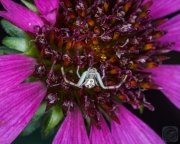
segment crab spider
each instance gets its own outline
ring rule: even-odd
[[[127,77],[127,75],[125,75],[125,76],[121,82],[117,85],[111,86],[104,86],[102,79],[102,78],[98,72],[97,72],[96,68],[88,68],[88,70],[84,72],[82,72],[84,73],[80,76],[78,72],[79,70],[79,66],[77,69],[77,74],[80,79],[79,80],[77,84],[66,79],[65,72],[64,74],[64,69],[65,68],[61,67],[61,71],[65,82],[76,87],[77,87],[81,88],[84,84],[86,86],[84,87],[90,88],[88,89],[95,87],[93,86],[98,85],[98,83],[99,83],[102,88],[105,89],[118,89],[125,81]],[[97,80],[98,82],[97,84]]]

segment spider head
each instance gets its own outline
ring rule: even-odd
[[[85,87],[89,88],[89,89],[94,87],[95,85],[95,80],[94,79],[90,79],[90,78],[86,80]]]
[[[88,68],[88,70],[86,70],[90,73],[93,72],[97,72],[96,68]]]

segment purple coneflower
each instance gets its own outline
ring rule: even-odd
[[[61,121],[62,123],[53,141],[53,144],[101,144],[120,144],[118,143],[130,144],[134,143],[141,144],[164,144],[163,140],[144,123],[122,106],[122,103],[127,103],[136,109],[144,106],[154,111],[154,107],[150,103],[146,101],[143,91],[150,89],[154,89],[161,90],[169,99],[173,103],[180,109],[180,101],[178,94],[180,88],[178,80],[178,76],[180,68],[179,65],[160,65],[165,60],[169,58],[164,55],[169,51],[174,50],[179,51],[179,21],[180,17],[176,16],[168,21],[164,17],[180,9],[179,0],[169,1],[160,0],[152,2],[151,0],[116,0],[112,1],[104,0],[34,0],[37,9],[30,3],[23,1],[28,8],[20,5],[10,0],[0,0],[6,11],[1,11],[0,16],[6,19],[25,32],[31,40],[26,45],[25,49],[19,47],[15,44],[10,46],[11,48],[15,47],[23,52],[20,54],[9,54],[0,56],[0,106],[1,110],[0,115],[0,143],[7,144],[11,143],[21,132],[27,125],[33,116],[41,102],[46,102],[46,112],[49,116],[44,125],[44,131],[48,132],[53,130]],[[4,40],[4,45],[9,46],[8,41],[16,39],[11,37]],[[171,81],[166,81],[169,76],[171,76]]]

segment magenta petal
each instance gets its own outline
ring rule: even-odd
[[[115,141],[119,144],[157,144],[165,144],[165,143],[153,130],[142,121],[130,112],[124,107],[121,105],[119,108],[120,112],[118,114],[119,120],[120,118],[121,123],[120,125],[113,121],[111,121],[111,126],[112,134],[114,137]]]
[[[112,136],[112,135],[109,128],[108,127],[107,123],[105,122],[104,118],[101,117],[100,122],[102,130],[101,128],[101,130],[97,129],[97,128],[92,122],[91,126],[90,135],[89,141],[90,139],[90,144],[116,144],[113,137]]]
[[[175,45],[174,45],[170,48],[177,51],[180,51],[180,35],[179,33],[180,29],[179,25],[180,27],[180,17],[179,15],[171,19],[165,23],[159,28],[161,29],[168,30],[168,33],[166,35],[159,39],[157,39],[161,42],[167,43],[168,42],[175,42]]]
[[[58,9],[59,7],[59,0],[34,0],[35,3],[37,7],[40,12],[40,13],[44,15],[44,14],[48,14],[50,12],[55,9]]]
[[[40,82],[35,82],[31,83],[21,84],[15,87],[8,93],[4,95],[0,96],[0,143],[3,144],[10,144],[20,133],[23,130],[30,120],[41,102],[46,93],[46,87]]]
[[[89,144],[88,135],[87,137],[86,129],[84,125],[83,116],[82,118],[81,111],[77,108],[75,108],[74,112],[69,113],[66,117],[60,128],[53,141],[53,144]]]
[[[38,15],[32,11],[16,3],[11,0],[2,0],[0,1],[4,7],[7,11],[7,12],[0,11],[0,16],[8,20],[17,26],[25,31],[34,32],[34,26],[40,26],[40,27],[44,25],[44,23]]]
[[[13,55],[8,55],[0,56],[0,96],[10,90],[15,86],[19,84],[23,81],[30,75],[34,72],[36,62],[34,61],[36,60],[30,57],[16,54],[11,54]]]
[[[53,10],[47,14],[43,15],[40,16],[42,17],[50,23],[50,25],[54,26],[52,25],[54,25],[56,21],[56,17],[57,13],[56,9]]]
[[[151,12],[150,14],[152,15],[153,19],[156,19],[167,15],[177,11],[180,10],[180,7],[179,0],[152,0],[154,1],[153,4],[149,9]],[[145,0],[145,2],[144,3],[148,1],[151,1],[149,0]]]
[[[42,15],[44,19],[45,18],[48,22],[50,22],[51,25],[54,25],[56,21],[57,11],[59,7],[59,0],[34,0],[35,3],[38,9]]]
[[[152,77],[155,82],[163,88],[162,90],[161,90],[174,105],[180,109],[180,77],[180,65],[162,65],[156,68],[150,69],[147,71],[151,72],[156,75],[156,77]]]

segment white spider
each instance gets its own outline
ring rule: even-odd
[[[89,88],[89,89],[94,87],[96,84],[98,87],[98,84],[99,83],[102,88],[105,89],[118,89],[125,81],[127,77],[127,76],[126,74],[124,78],[118,85],[110,86],[104,86],[103,82],[102,81],[103,77],[104,79],[104,74],[103,72],[103,76],[102,78],[98,72],[97,72],[96,68],[88,68],[88,70],[84,72],[83,72],[82,76],[80,76],[78,70],[79,72],[79,65],[77,69],[77,74],[80,79],[79,80],[77,84],[66,79],[65,72],[64,74],[64,69],[65,68],[61,67],[61,71],[65,82],[69,84],[80,88],[84,85],[85,85],[85,87]],[[97,84],[97,80],[98,82]]]

